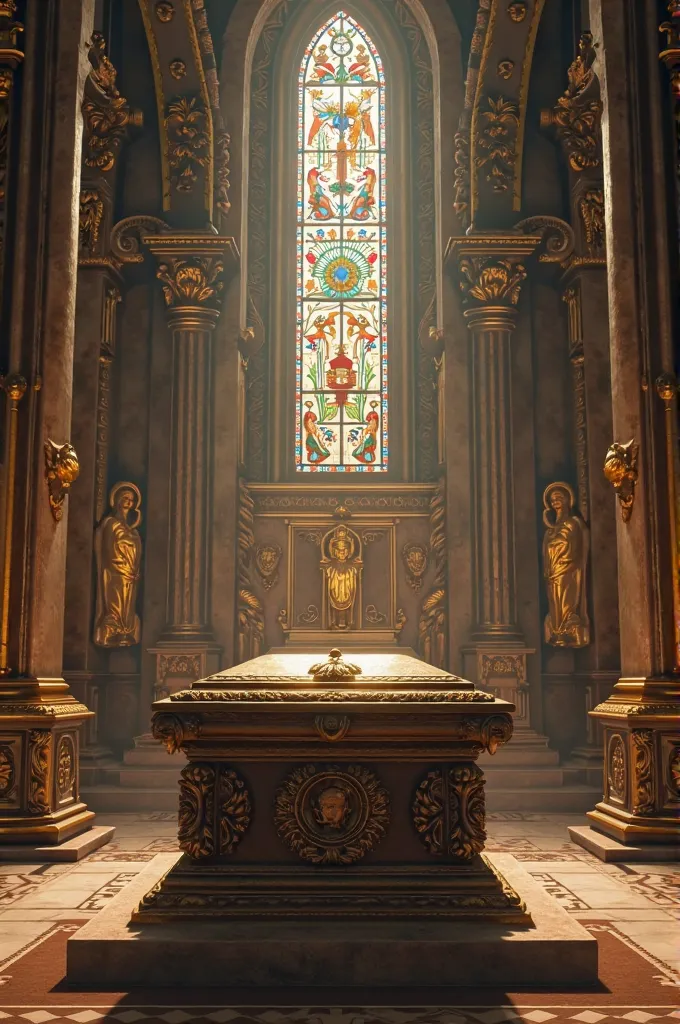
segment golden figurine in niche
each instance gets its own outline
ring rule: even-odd
[[[567,483],[558,482],[548,485],[543,496],[544,509],[543,520],[547,528],[543,539],[543,558],[548,604],[548,612],[544,624],[544,641],[552,646],[576,648],[586,646],[590,640],[590,629],[586,600],[586,573],[589,539],[588,527],[576,513],[574,492]]]
[[[351,630],[355,625],[354,616],[362,564],[361,555],[361,543],[357,535],[344,524],[340,524],[323,539],[321,566],[323,574],[327,616],[329,628],[336,630]]]
[[[111,511],[98,526],[95,536],[95,548],[97,560],[97,595],[94,634],[94,644],[109,648],[132,646],[140,642],[141,625],[136,610],[136,600],[141,574],[142,542],[137,528],[141,521],[141,493],[135,484],[121,481],[112,488],[109,498]],[[132,513],[134,521],[128,521]]]
[[[315,801],[314,812],[314,818],[319,825],[333,829],[341,829],[345,825],[350,809],[349,795],[346,790],[338,786],[331,786],[321,792]]]

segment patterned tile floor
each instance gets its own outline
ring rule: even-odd
[[[655,965],[660,982],[669,987],[669,1004],[678,1005],[680,978],[680,864],[604,864],[569,841],[566,825],[583,823],[582,815],[563,816],[501,811],[488,816],[488,851],[511,853],[567,912],[582,922],[607,922],[625,941]],[[0,864],[0,1005],[3,972],[18,955],[61,921],[84,922],[98,914],[156,854],[176,850],[176,814],[160,812],[152,814],[99,815],[97,823],[116,825],[115,840],[78,864]],[[319,1017],[318,1024],[366,1024],[358,1019],[338,1021],[332,1016]],[[576,1016],[580,1024],[596,1024],[608,1014],[592,1017]],[[634,1017],[624,1012],[622,1019],[643,1024],[654,1017]],[[546,1024],[550,1017],[538,1009],[542,1019],[530,1017],[532,1024]],[[52,1018],[35,1019],[29,1014],[22,1015],[32,1024],[43,1024]],[[408,1024],[408,1015],[404,1015],[386,1024]],[[134,1023],[123,1011],[115,1016],[125,1024]],[[435,1024],[459,1024],[451,1015]],[[501,1019],[480,1019],[482,1024],[501,1024]],[[87,1024],[84,1017],[72,1014],[68,1019]],[[183,1024],[167,1014],[167,1024]],[[670,1016],[680,1022],[680,1010]],[[227,1018],[221,1019],[213,1024],[228,1024]],[[265,1024],[277,1024],[280,1015]],[[1,1024],[7,1014],[0,1014]]]

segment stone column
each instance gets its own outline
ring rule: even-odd
[[[517,320],[517,307],[523,282],[527,275],[526,263],[541,242],[541,236],[470,236],[450,240],[446,258],[458,279],[463,298],[464,315],[472,336],[472,393],[473,483],[475,623],[469,644],[464,650],[464,674],[516,704],[515,731],[531,729],[527,679],[527,656],[536,652],[528,648],[517,622],[513,472],[512,410],[510,364],[512,339]]]
[[[181,236],[171,235],[144,238],[144,243],[157,259],[157,276],[162,285],[172,343],[173,377],[170,478],[170,526],[166,626],[152,652],[156,658],[155,699],[161,699],[180,686],[217,670],[221,650],[214,640],[210,618],[210,588],[212,461],[212,338],[219,316],[224,285],[236,270],[238,255],[234,239],[185,231]]]
[[[591,712],[603,724],[605,765],[603,800],[588,814],[592,828],[571,830],[573,838],[603,858],[637,859],[676,854],[680,828],[680,681],[677,673],[673,583],[677,566],[673,498],[676,488],[674,458],[677,447],[677,389],[674,378],[670,254],[677,225],[669,224],[668,212],[674,205],[674,184],[664,157],[664,133],[672,131],[672,121],[665,121],[657,68],[659,40],[653,5],[630,5],[624,0],[590,0],[593,36],[600,41],[600,77],[604,97],[603,142],[612,389],[612,443],[605,457],[605,474],[614,488],[621,648],[621,676],[610,698]],[[645,204],[635,204],[633,197],[645,194]]]
[[[82,121],[80,108],[88,69],[87,42],[92,29],[93,0],[64,0],[58,5],[30,2],[26,6],[26,60],[23,73],[17,179],[4,182],[15,208],[15,236],[7,241],[7,263],[12,265],[12,287],[7,299],[9,327],[9,374],[6,379],[6,474],[3,481],[5,537],[2,604],[3,646],[0,688],[0,830],[1,842],[52,846],[77,837],[80,854],[109,839],[113,829],[91,830],[94,815],[79,798],[79,748],[81,727],[92,713],[71,695],[62,675],[65,570],[69,488],[78,476],[78,456],[69,443],[70,432]],[[42,127],[47,120],[59,129],[46,141]],[[13,11],[2,10],[0,20],[12,17]]]

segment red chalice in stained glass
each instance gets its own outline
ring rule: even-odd
[[[351,359],[346,355],[342,346],[341,346],[336,357],[330,360],[329,368],[326,373],[326,386],[335,392],[335,399],[338,407],[344,406],[347,400],[347,394],[356,387],[356,373]]]

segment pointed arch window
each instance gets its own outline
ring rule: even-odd
[[[297,162],[296,405],[295,461],[298,472],[379,472],[388,469],[387,259],[385,108],[385,77],[379,53],[365,30],[352,18],[341,10],[317,31],[307,47],[299,70]]]

